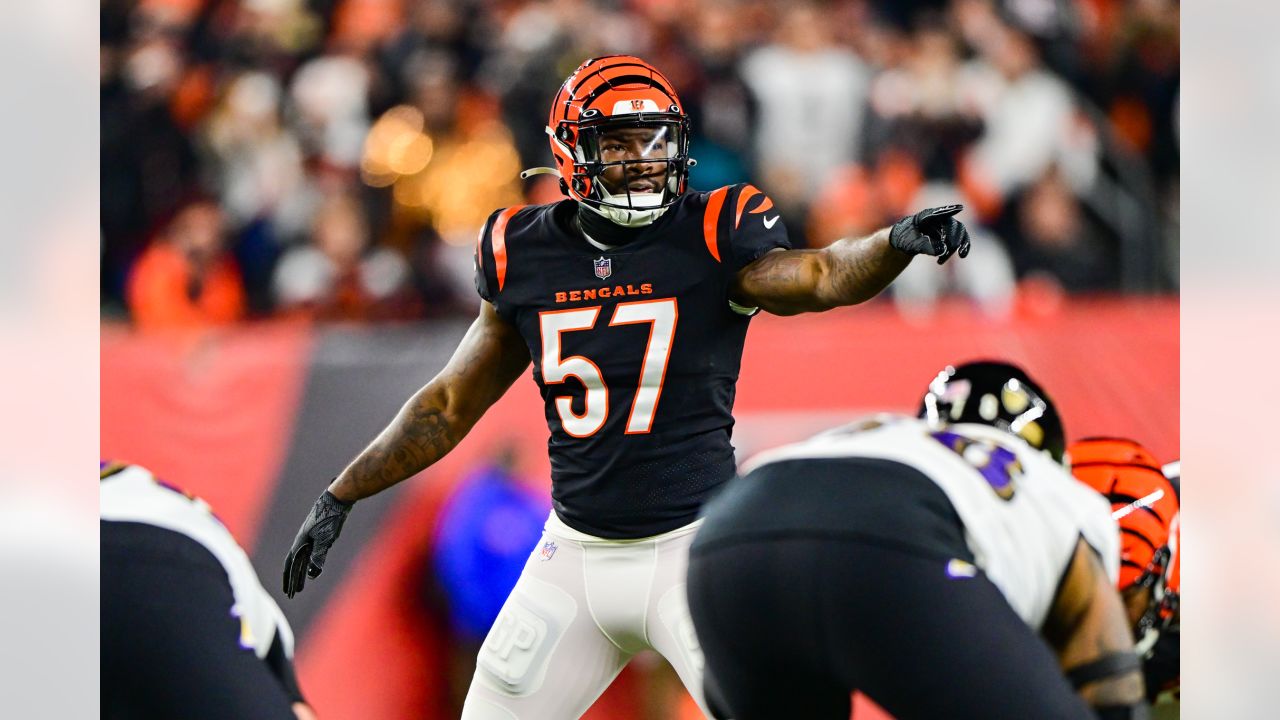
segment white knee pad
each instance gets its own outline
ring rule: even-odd
[[[485,680],[494,689],[511,696],[523,696],[538,691],[545,677],[548,661],[578,611],[577,603],[571,595],[554,585],[529,577],[523,577],[506,602],[488,634],[478,656],[476,680]]]

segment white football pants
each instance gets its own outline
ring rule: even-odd
[[[671,664],[705,716],[709,717],[702,692],[703,658],[687,607],[685,582],[688,550],[700,521],[657,536],[632,540],[609,540],[587,535],[568,527],[552,512],[544,528],[544,533],[485,640],[462,713],[463,720],[573,720],[580,717],[603,692],[632,657],[646,648],[658,652]]]

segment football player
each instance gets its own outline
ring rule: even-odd
[[[511,207],[494,212],[480,232],[474,261],[481,312],[445,369],[409,399],[393,422],[337,476],[313,506],[287,557],[283,587],[290,597],[318,574],[352,504],[411,477],[447,454],[529,366],[545,401],[554,503],[544,533],[481,649],[464,718],[572,718],[581,715],[635,653],[651,648],[666,658],[701,705],[700,654],[683,595],[687,551],[703,501],[735,473],[731,412],[749,318],[760,310],[787,315],[860,303],[878,294],[919,253],[942,261],[969,252],[968,232],[955,218],[959,205],[927,209],[866,237],[844,240],[822,250],[791,250],[786,229],[769,196],[748,183],[698,193],[688,188],[689,118],[672,85],[658,70],[635,56],[609,56],[587,60],[564,82],[553,101],[546,131],[557,167],[529,170],[557,174],[568,200],[546,205]]]
[[[1071,469],[1075,477],[1108,498],[1121,533],[1121,568],[1117,585],[1125,602],[1139,652],[1143,659],[1148,698],[1153,702],[1164,692],[1177,692],[1180,681],[1180,574],[1178,552],[1180,504],[1176,488],[1167,476],[1168,466],[1162,468],[1150,451],[1136,441],[1123,438],[1097,437],[1080,440],[1070,446]]]
[[[826,432],[812,439],[763,453],[744,465],[742,475],[710,503],[690,556],[687,597],[706,661],[707,698],[718,717],[848,719],[851,691],[860,690],[897,718],[1145,718],[1140,666],[1115,582],[1119,559],[1118,534],[1105,500],[1073,480],[1062,465],[1064,438],[1061,421],[1049,397],[1018,367],[982,361],[945,369],[929,386],[918,418],[884,415]]]
[[[293,665],[293,633],[279,607],[262,586],[245,552],[203,501],[156,480],[144,467],[102,462],[100,495],[102,712],[103,718],[222,720],[227,718],[311,720],[315,717],[299,689]]]

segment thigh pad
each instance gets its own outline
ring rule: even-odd
[[[534,692],[541,686],[546,674],[548,661],[578,611],[578,604],[571,595],[560,588],[532,577],[523,577],[512,592],[486,637],[478,656],[478,667],[501,690],[509,695],[520,696]]]

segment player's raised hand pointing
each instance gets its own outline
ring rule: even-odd
[[[339,535],[346,518],[354,504],[343,502],[326,490],[315,503],[300,529],[286,559],[283,588],[289,599],[302,590],[307,576],[314,578],[321,574],[328,551]]]
[[[945,263],[954,253],[963,258],[969,254],[970,240],[967,228],[953,217],[964,209],[962,204],[954,204],[940,207],[929,208],[903,218],[893,225],[890,234],[890,244],[895,248],[910,255],[925,254],[937,257],[938,264]]]

